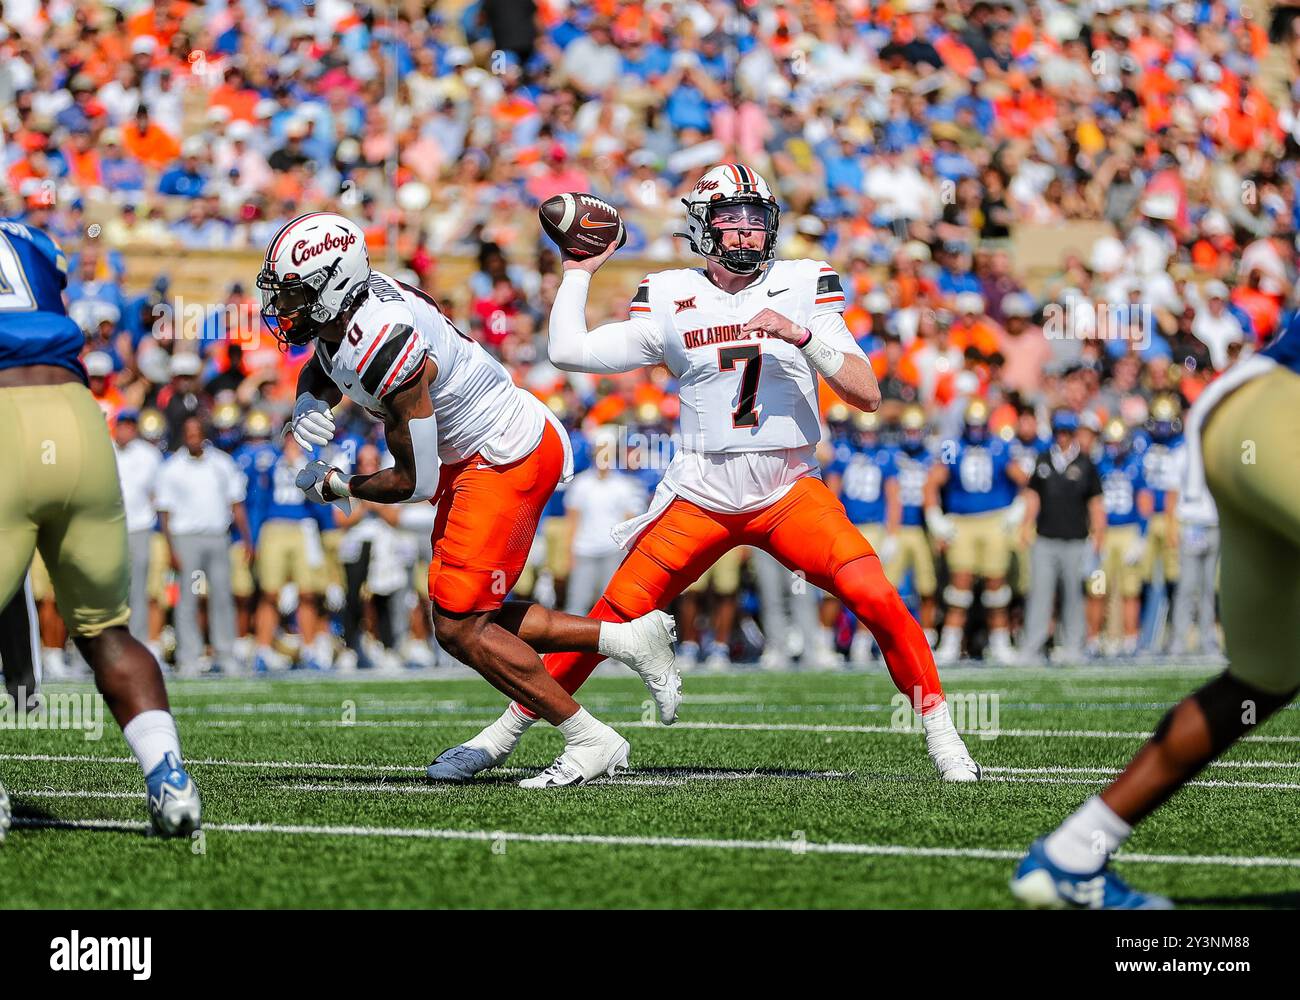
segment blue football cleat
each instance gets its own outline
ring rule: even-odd
[[[149,816],[154,831],[161,836],[172,837],[187,836],[201,826],[201,806],[198,789],[176,755],[169,752],[159,764],[146,776]]]
[[[1142,893],[1131,888],[1107,865],[1095,873],[1082,875],[1064,871],[1050,861],[1044,848],[1045,837],[1034,842],[1018,867],[1010,886],[1012,893],[1021,901],[1034,908],[1123,909],[1173,909],[1172,901],[1162,896]]]
[[[487,749],[466,745],[459,745],[443,752],[425,769],[428,780],[444,782],[465,782],[471,780],[474,775],[497,765],[502,758],[495,757]]]

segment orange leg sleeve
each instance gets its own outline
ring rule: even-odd
[[[800,481],[784,498],[751,523],[746,542],[766,549],[790,569],[801,572],[810,582],[840,599],[872,633],[880,647],[895,687],[909,698],[922,715],[941,705],[944,695],[926,636],[884,573],[876,553],[848,519],[842,506],[820,480],[810,477]]]

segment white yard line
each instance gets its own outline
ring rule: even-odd
[[[144,795],[143,791],[127,792],[114,792],[79,790],[14,789],[10,789],[10,795],[17,799],[34,798],[86,799],[143,799]]]
[[[795,855],[808,854],[947,858],[1010,861],[1021,859],[1024,851],[975,848],[925,847],[877,844],[788,840],[750,840],[707,838],[545,833],[507,831],[294,824],[238,824],[206,823],[203,830],[210,832],[326,837],[366,837],[498,843],[507,842],[570,845],[781,852]],[[1137,863],[1231,867],[1265,867],[1300,868],[1300,857],[1121,854],[1116,860]],[[103,819],[63,820],[19,817],[14,820],[15,827],[103,830],[145,830],[145,823]]]
[[[884,725],[846,724],[704,722],[678,721],[672,728],[678,730],[827,733],[915,736],[921,731]],[[1125,730],[1117,731],[1064,729],[965,729],[958,730],[964,735],[981,737],[988,740],[1000,737],[1027,738],[1062,738],[1112,740],[1121,739],[1148,739],[1152,731]],[[433,728],[484,727],[496,718],[474,719],[398,720],[287,720],[287,724],[301,727],[342,728]],[[268,728],[273,725],[285,725],[268,720],[253,723],[245,720],[200,720],[187,721],[184,725],[205,728]],[[1255,735],[1243,737],[1240,742],[1290,744],[1300,743],[1300,735]],[[614,720],[614,725],[621,729],[664,729],[655,721],[632,720]]]
[[[274,786],[281,791],[287,791],[317,793],[362,793],[407,794],[442,794],[450,790],[452,786],[444,784],[440,785],[430,784],[395,784],[377,783],[340,785],[320,783],[296,783]]]
[[[1004,783],[1067,784],[1097,785],[1106,783],[1106,777],[1043,777],[1000,775],[985,776],[984,781]],[[1271,782],[1207,780],[1192,780],[1185,787],[1247,789],[1300,790],[1300,783],[1279,783]]]

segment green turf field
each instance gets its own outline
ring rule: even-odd
[[[97,743],[69,731],[0,731],[0,777],[12,792],[18,823],[0,852],[0,905],[15,907],[999,907],[1013,905],[1005,886],[1016,857],[1125,762],[1170,705],[1214,670],[1130,666],[1067,670],[959,669],[945,672],[949,695],[966,697],[966,728],[991,727],[996,694],[996,739],[967,738],[987,780],[977,785],[942,786],[930,766],[920,733],[898,728],[892,687],[884,673],[687,675],[681,725],[651,726],[639,681],[605,669],[581,692],[584,704],[631,739],[632,770],[618,779],[561,791],[522,791],[513,782],[552,761],[562,742],[550,727],[536,726],[506,772],[458,788],[425,784],[422,767],[440,750],[471,735],[503,706],[482,680],[307,679],[178,682],[171,685],[184,749],[205,801],[205,832],[192,844],[144,837],[143,779],[111,720]],[[1300,789],[1300,716],[1293,705],[1203,775],[1134,836],[1119,870],[1140,887],[1172,895],[1182,905],[1295,907],[1300,901],[1297,793]]]

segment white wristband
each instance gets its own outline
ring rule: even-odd
[[[845,357],[842,352],[828,345],[809,330],[807,340],[800,348],[815,369],[826,378],[831,378],[838,372],[844,363]]]
[[[336,470],[332,470],[331,474],[327,475],[325,483],[334,494],[339,497],[351,497],[350,484],[351,477],[344,474]]]

